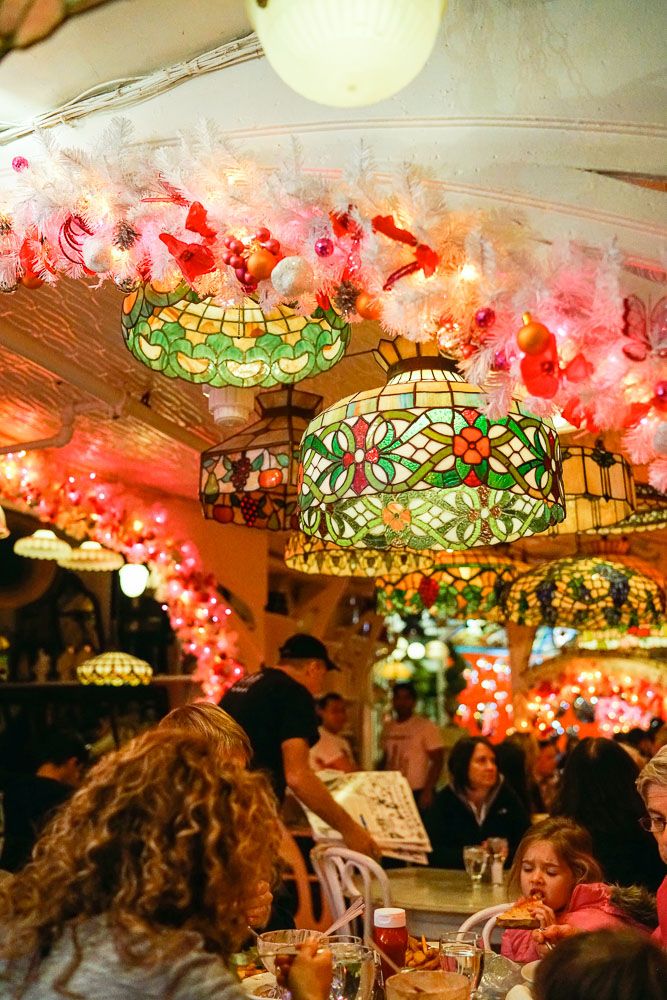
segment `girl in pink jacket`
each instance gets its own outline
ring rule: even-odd
[[[571,933],[629,926],[649,935],[656,922],[654,899],[643,889],[611,886],[603,884],[601,869],[593,857],[590,836],[585,830],[567,819],[553,818],[533,826],[520,842],[510,874],[510,889],[519,890],[523,899],[531,900],[529,910],[540,922],[539,930],[507,929],[503,935],[501,950],[503,955],[519,963],[525,963],[543,957],[549,944]]]

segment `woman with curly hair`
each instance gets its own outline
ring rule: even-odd
[[[92,769],[81,787],[50,823],[34,849],[32,860],[22,871],[0,884],[0,996],[24,1000],[164,998],[170,1000],[237,1000],[244,996],[224,963],[247,935],[245,904],[247,887],[271,878],[280,835],[274,798],[266,779],[236,767],[222,768],[216,746],[204,737],[189,732],[154,729],[105,757]],[[314,946],[295,961],[289,983],[298,1000],[326,1000],[331,962],[328,953],[314,955]]]

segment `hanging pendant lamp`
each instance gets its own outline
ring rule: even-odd
[[[201,457],[200,495],[204,516],[221,522],[271,530],[283,530],[296,527],[296,490],[299,442],[306,427],[321,405],[322,397],[290,386],[258,394],[255,404],[259,419],[203,453]]]
[[[186,283],[171,291],[161,291],[157,285],[144,284],[128,295],[123,301],[122,328],[126,345],[132,354],[145,365],[170,377],[212,386],[271,387],[280,384],[291,384],[328,370],[342,358],[350,340],[350,327],[346,320],[331,309],[325,311],[319,307],[311,317],[304,317],[281,305],[264,314],[254,299],[246,297],[239,307],[222,308],[210,298],[200,299]]]
[[[372,578],[379,577],[394,578],[419,569],[427,570],[434,560],[434,553],[427,550],[421,552],[413,550],[396,548],[384,549],[364,549],[339,546],[299,531],[294,531],[289,535],[283,559],[288,567],[302,573],[346,577],[359,577]]]
[[[80,682],[85,685],[108,686],[118,687],[123,686],[138,686],[150,683],[153,673],[153,669],[149,663],[134,656],[120,651],[109,651],[86,660],[77,667],[77,675]]]
[[[342,546],[384,548],[394,545],[419,549],[463,549],[505,542],[545,530],[565,517],[558,438],[550,423],[529,413],[520,402],[513,401],[508,416],[491,420],[484,414],[485,391],[463,381],[451,359],[440,356],[435,344],[419,344],[400,339],[380,342],[376,357],[387,370],[388,382],[381,390],[362,391],[331,406],[312,421],[302,440],[299,494],[300,525],[305,532]]]
[[[38,529],[32,535],[19,538],[14,545],[14,551],[19,555],[27,558],[38,559],[57,560],[65,558],[71,554],[72,550],[69,544],[63,540],[58,538],[51,529]]]
[[[660,574],[647,564],[637,559],[620,556],[588,556],[565,558],[542,564],[520,577],[510,588],[506,603],[507,620],[528,626],[562,626],[595,630],[611,628],[652,627],[660,625],[665,607],[664,583]]]
[[[479,549],[468,552],[438,553],[439,557],[429,570],[412,572],[398,579],[378,578],[376,585],[377,609],[379,615],[396,614],[403,618],[410,615],[420,615],[425,611],[438,620],[455,619],[483,619],[499,623],[505,620],[504,603],[509,586],[530,567],[525,564],[515,561],[505,555]]]
[[[605,449],[599,440],[594,447],[565,444],[561,443],[561,457],[566,510],[566,519],[548,530],[550,534],[574,534],[590,531],[604,530],[629,516],[635,508],[635,487],[631,466],[623,456]]]
[[[623,520],[603,528],[605,534],[629,534],[633,532],[638,532],[656,530],[667,527],[667,495],[659,492],[649,485],[642,483],[635,483],[636,499],[636,509]]]
[[[99,542],[92,541],[85,541],[77,548],[72,549],[68,555],[58,559],[58,565],[65,569],[88,572],[93,571],[109,572],[119,569],[124,563],[124,558],[120,553],[104,548]]]

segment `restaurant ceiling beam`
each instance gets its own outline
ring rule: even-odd
[[[203,451],[211,445],[212,441],[193,433],[188,429],[151,409],[149,405],[128,396],[106,381],[97,377],[76,363],[58,354],[38,340],[3,324],[0,328],[0,345],[13,353],[22,357],[109,406],[115,418],[130,417],[150,427],[164,436],[198,452]]]

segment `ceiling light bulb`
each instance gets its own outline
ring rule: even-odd
[[[424,644],[419,641],[412,641],[407,648],[407,654],[410,659],[415,660],[420,660],[425,657],[426,651]]]
[[[336,107],[364,106],[384,100],[407,86],[422,70],[432,51],[446,5],[446,0],[246,0],[246,9],[260,40],[268,61],[281,79],[296,92],[313,101]]]
[[[149,577],[149,570],[145,565],[138,563],[126,563],[119,570],[119,579],[121,590],[127,597],[132,598],[139,597],[145,591]]]

